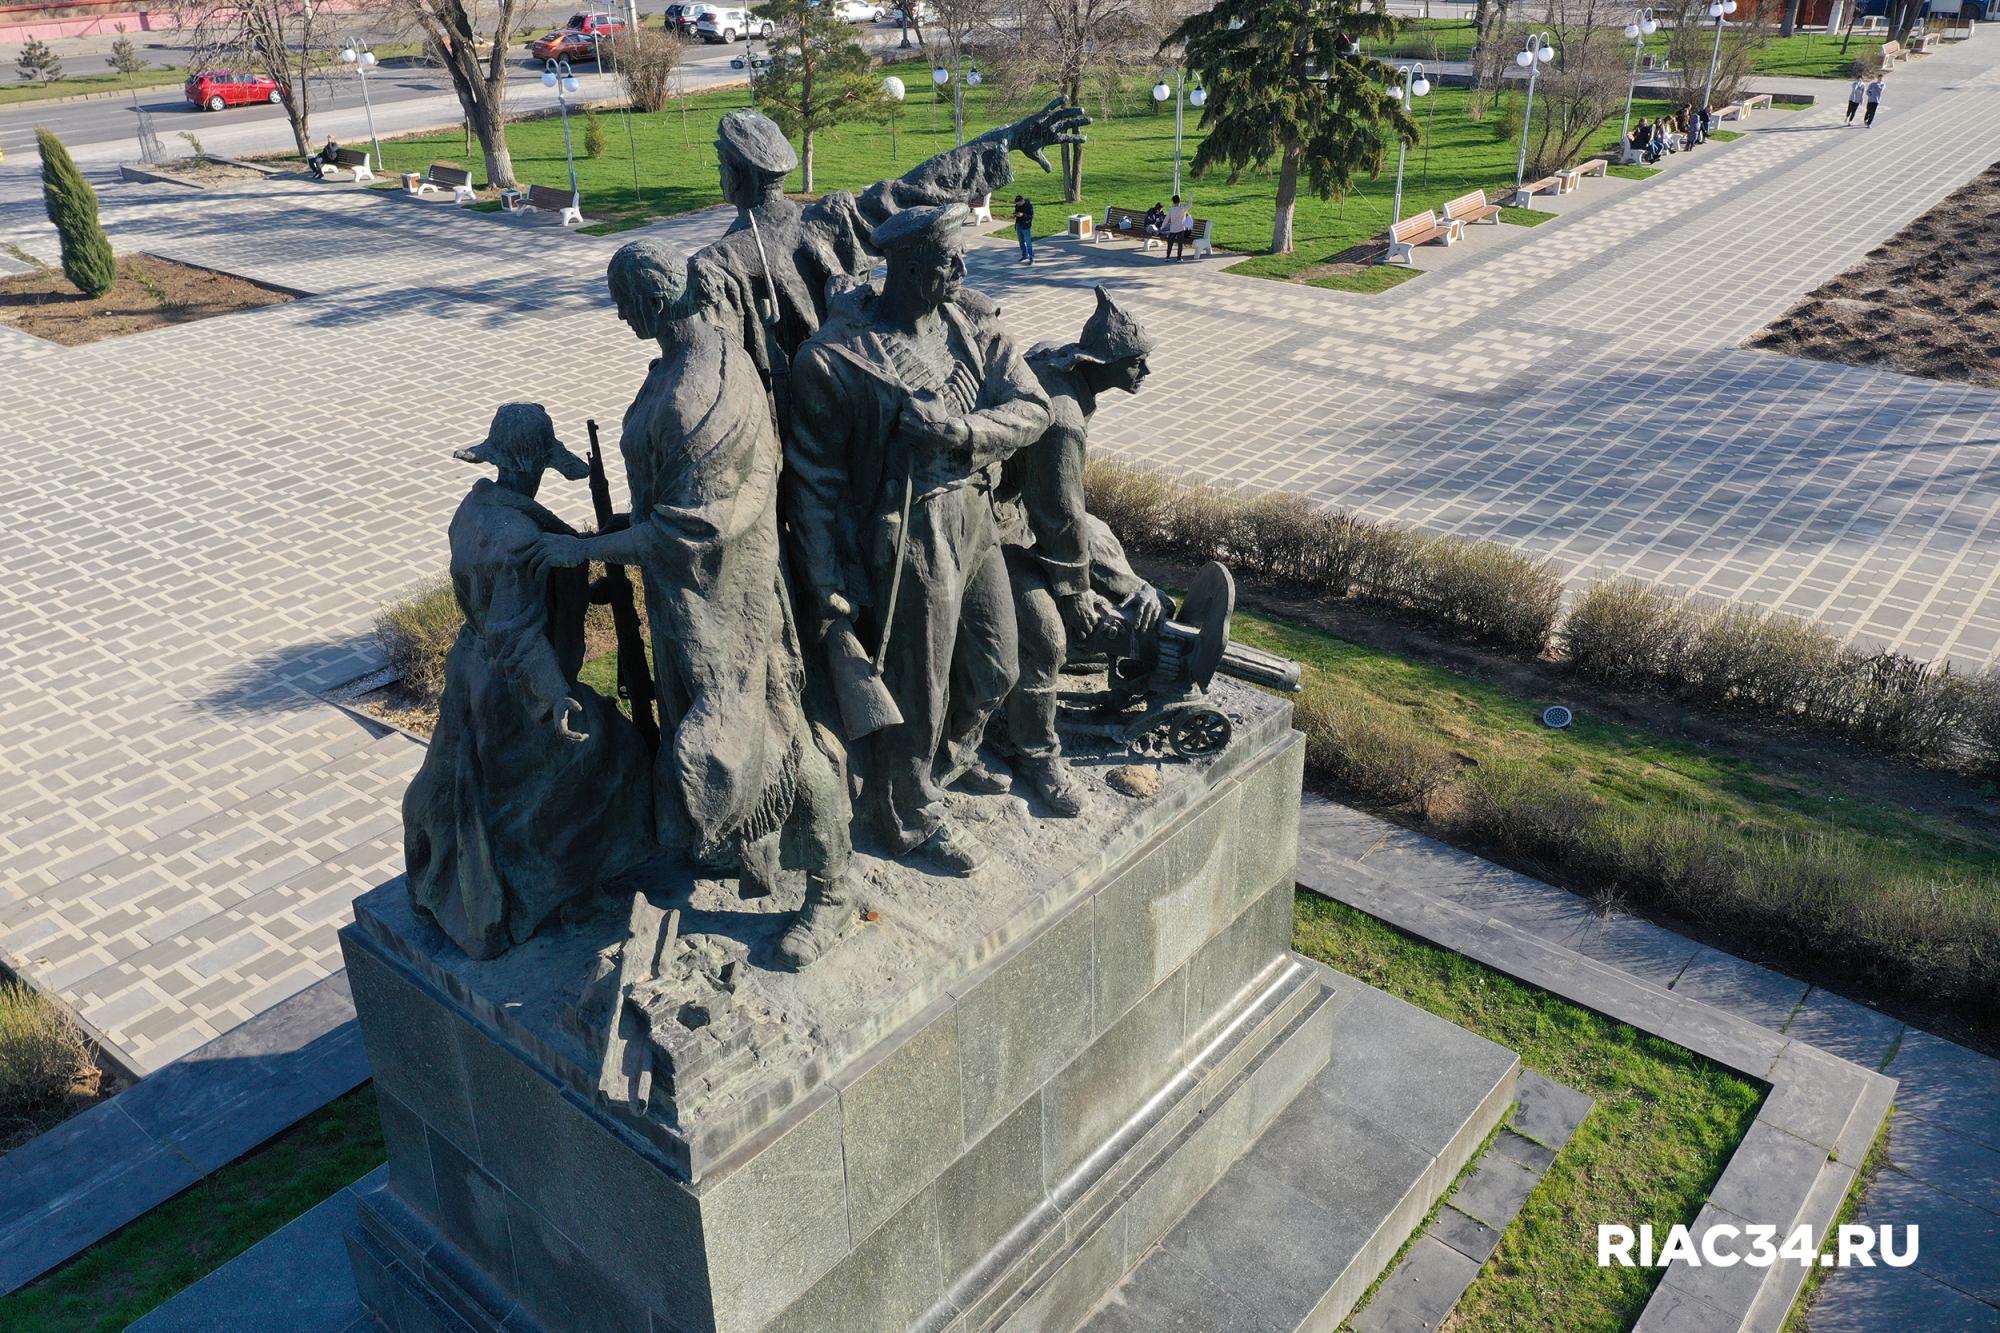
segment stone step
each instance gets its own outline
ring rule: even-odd
[[[1351,978],[1327,970],[1330,984],[1355,996],[1334,1021],[1332,1058],[1251,1147],[1077,1327],[1090,1333],[1153,1333],[1168,1329],[1285,1333],[1336,1329],[1511,1106],[1520,1065],[1513,1053]]]

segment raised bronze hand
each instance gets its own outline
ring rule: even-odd
[[[1009,147],[1026,155],[1046,172],[1053,170],[1045,153],[1048,147],[1065,144],[1081,144],[1087,141],[1081,129],[1093,121],[1080,107],[1070,106],[1059,96],[1041,110],[1006,128],[1004,132]]]

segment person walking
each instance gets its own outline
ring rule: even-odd
[[[1850,89],[1845,119],[1847,124],[1852,124],[1864,100],[1867,87],[1866,81],[1858,77],[1852,81]]]
[[[1183,203],[1180,195],[1174,194],[1166,219],[1166,259],[1177,261],[1186,257],[1186,251],[1193,235],[1192,206]],[[1176,255],[1175,250],[1178,245],[1181,254]]]
[[[1034,261],[1033,227],[1034,205],[1022,195],[1016,195],[1014,202],[1014,222],[1020,253],[1020,263],[1031,265]]]
[[[1864,116],[1864,128],[1872,127],[1878,110],[1885,86],[1883,74],[1878,73],[1865,89],[1866,110]]]

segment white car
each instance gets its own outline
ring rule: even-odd
[[[851,23],[868,23],[877,21],[883,11],[875,3],[864,3],[864,0],[831,0],[832,11],[836,17],[843,21]],[[813,0],[816,7],[823,0]]]
[[[756,36],[768,40],[773,29],[770,21],[757,18],[744,8],[705,8],[695,20],[694,33],[706,43],[733,43],[744,37]]]

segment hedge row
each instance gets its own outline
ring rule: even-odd
[[[1784,718],[1906,758],[1941,764],[2000,761],[2000,673],[1972,676],[1896,654],[1854,649],[1819,624],[1736,605],[1707,603],[1621,581],[1586,587],[1560,625],[1563,581],[1553,564],[1489,543],[1435,536],[1373,522],[1287,492],[1250,496],[1110,462],[1093,462],[1085,479],[1091,508],[1134,550],[1181,560],[1221,559],[1236,570],[1340,599],[1352,598],[1402,611],[1475,641],[1526,656],[1555,655],[1585,678],[1619,686],[1660,689],[1712,706],[1744,709]]]
[[[2000,1013],[2000,894],[1995,885],[1912,873],[1894,857],[1834,829],[1791,837],[1750,829],[1697,808],[1635,809],[1605,801],[1582,780],[1554,774],[1542,766],[1507,760],[1465,765],[1436,736],[1402,714],[1357,708],[1310,683],[1298,702],[1294,720],[1306,736],[1308,781],[1323,789],[1421,813],[1427,825],[1453,844],[1510,856],[1602,898],[1655,907],[1720,928],[1778,951],[1831,963],[1857,977],[1906,993],[1966,1004],[1977,1012]]]

